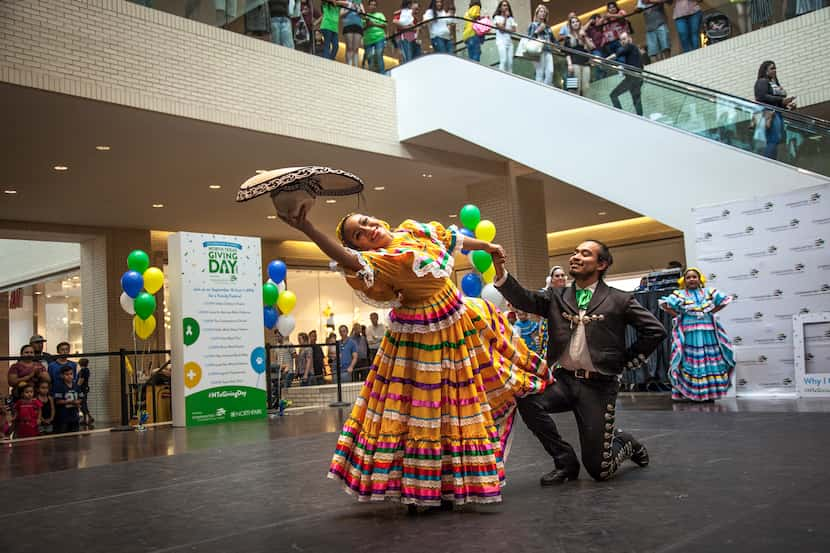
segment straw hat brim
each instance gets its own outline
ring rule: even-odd
[[[306,166],[277,169],[259,173],[245,181],[240,187],[236,197],[237,202],[244,202],[268,193],[290,192],[300,190],[306,190],[312,197],[323,196],[345,196],[357,194],[363,191],[364,183],[359,177],[347,171],[321,166]]]

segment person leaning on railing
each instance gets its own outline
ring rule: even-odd
[[[643,82],[641,74],[633,74],[625,71],[623,79],[610,93],[611,101],[615,108],[622,109],[619,99],[619,96],[625,92],[630,92],[637,115],[643,116],[643,110],[641,98],[641,90]],[[625,59],[625,63],[631,67],[641,70],[643,66],[641,53],[638,46],[634,44],[628,33],[622,33],[620,36],[621,45],[616,52],[606,58],[610,60],[619,59],[617,60]]]
[[[385,15],[378,9],[377,0],[368,0],[367,5],[367,13],[364,17],[365,29],[363,37],[364,41],[364,56],[361,66],[365,66],[368,61],[371,70],[375,71],[381,74],[385,73],[384,59],[383,54],[386,42],[385,37],[387,24]]]
[[[496,10],[493,15],[493,23],[496,29],[496,41],[499,57],[499,70],[512,73],[513,66],[514,48],[511,34],[517,32],[517,25],[513,15],[512,8],[508,0],[501,0],[498,5]]]
[[[447,11],[444,7],[444,0],[431,0],[429,7],[425,13],[423,18],[423,22],[431,21],[429,28],[430,41],[434,52],[441,53],[452,53],[452,44],[451,35],[447,19],[440,19],[451,16],[454,12]]]
[[[588,55],[573,54],[569,53],[566,57],[568,71],[568,75],[577,79],[575,90],[581,95],[585,94],[590,86],[591,72]],[[596,48],[592,41],[587,35],[578,17],[574,15],[569,20],[567,25],[563,27],[569,29],[563,39],[563,45],[569,49],[587,53],[592,51]]]
[[[417,40],[417,31],[416,27],[420,8],[418,1],[407,0],[403,0],[401,6],[400,10],[396,11],[393,17],[393,21],[399,34],[398,41],[398,46],[400,49],[403,63],[409,62],[416,58],[421,54],[421,50]]]
[[[464,26],[462,34],[462,39],[465,43],[467,50],[468,58],[473,61],[479,62],[481,57],[481,50],[482,38],[476,32],[473,26],[473,22],[477,21],[481,15],[481,4],[480,0],[470,0],[469,7],[464,15],[464,19],[467,20]]]
[[[757,102],[782,109],[796,109],[795,96],[787,96],[786,92],[781,86],[777,78],[777,69],[774,61],[764,61],[759,68],[754,90],[755,99]],[[763,126],[766,130],[764,136],[766,144],[762,155],[771,159],[777,159],[778,146],[784,135],[784,121],[780,112],[773,110],[765,110],[758,124]]]

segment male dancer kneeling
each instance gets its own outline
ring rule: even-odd
[[[542,394],[519,399],[518,409],[524,421],[554,460],[556,469],[540,478],[543,486],[560,484],[577,478],[580,466],[573,448],[560,435],[550,413],[573,411],[578,425],[583,465],[595,480],[609,480],[628,457],[642,468],[649,464],[647,448],[628,433],[614,430],[615,406],[622,370],[640,366],[667,335],[661,323],[635,300],[632,294],[608,287],[602,277],[614,261],[609,250],[602,242],[591,240],[579,244],[570,259],[570,274],[574,281],[571,287],[531,291],[524,288],[505,271],[505,257],[494,256],[497,287],[506,299],[518,309],[546,317],[549,325],[548,364],[556,367],[556,383]],[[625,343],[626,324],[637,329],[637,341],[627,349]]]

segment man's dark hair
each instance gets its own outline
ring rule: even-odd
[[[65,341],[64,341],[57,344],[56,349],[59,350],[63,346],[69,347],[71,352],[71,344]]]
[[[679,268],[677,269],[682,269],[683,266],[681,262],[676,260],[672,260],[667,264],[667,268],[670,269]]]
[[[603,279],[605,274],[608,270],[613,264],[613,257],[608,246],[601,241],[594,239],[589,239],[585,241],[587,241],[596,243],[599,247],[598,258],[598,262],[606,262],[607,266],[605,269],[600,271],[600,278]]]
[[[67,364],[62,367],[60,372],[63,374],[67,372],[71,372],[73,371],[73,367],[71,365]]]

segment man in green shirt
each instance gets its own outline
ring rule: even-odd
[[[367,12],[364,18],[365,23],[364,38],[364,51],[363,66],[368,62],[371,68],[381,74],[385,73],[384,61],[383,54],[385,46],[386,19],[384,14],[377,9],[377,0],[369,0],[367,4]]]

